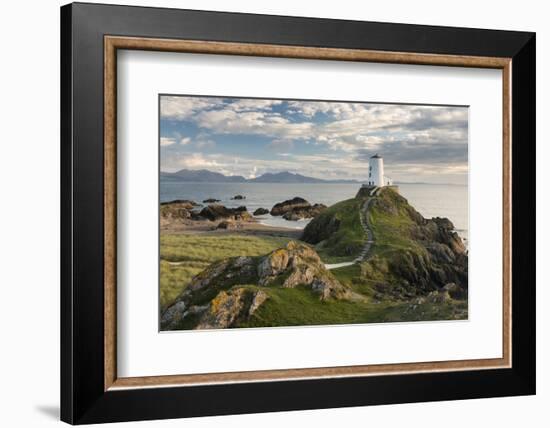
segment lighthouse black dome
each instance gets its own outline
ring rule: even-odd
[[[380,157],[378,153],[376,154],[372,156],[371,155],[371,159],[376,158],[381,158],[381,155]]]

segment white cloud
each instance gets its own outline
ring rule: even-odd
[[[172,145],[176,143],[176,141],[174,138],[162,137],[160,139],[160,145],[163,146],[168,146]]]
[[[223,105],[222,99],[216,98],[194,97],[175,96],[162,96],[160,103],[160,112],[161,118],[180,120],[184,120],[190,117],[199,111]]]
[[[366,158],[373,153],[381,152],[394,167],[400,166],[404,174],[454,174],[462,175],[467,170],[468,108],[335,102],[286,101],[282,112],[278,107],[284,102],[279,100],[233,99],[194,97],[163,97],[161,101],[161,113],[163,118],[188,122],[199,128],[199,134],[192,138],[177,136],[181,145],[191,145],[201,150],[213,150],[218,136],[231,134],[267,137],[272,140],[268,147],[278,153],[277,160],[248,159],[244,157],[228,160],[225,156],[188,155],[186,159],[182,157],[173,167],[205,168],[215,166],[220,173],[246,175],[285,170],[314,176],[334,174],[343,178],[364,176]],[[312,159],[296,156],[293,152],[302,143],[309,143],[331,149],[333,154]],[[173,144],[172,139],[167,139],[163,145]]]
[[[249,111],[270,110],[274,106],[279,105],[283,102],[279,100],[255,99],[240,99],[228,105],[228,107],[236,111]]]
[[[335,150],[353,151],[357,149],[376,149],[381,145],[394,139],[396,134],[407,132],[409,140],[420,139],[437,143],[443,139],[451,142],[455,141],[464,144],[466,140],[467,109],[462,109],[426,106],[378,105],[356,103],[341,103],[289,101],[290,111],[303,115],[306,119],[290,119],[291,115],[284,116],[271,110],[273,105],[278,105],[282,101],[262,100],[239,100],[232,103],[220,103],[214,108],[199,109],[191,119],[200,127],[214,134],[236,134],[259,135],[273,138],[274,146],[279,141],[312,140],[319,144],[324,144]],[[320,123],[310,120],[319,112],[326,114],[331,118]],[[380,137],[379,133],[385,133],[385,138]]]
[[[175,166],[179,168],[197,169],[217,167],[222,165],[213,157],[209,157],[205,156],[201,153],[195,153],[193,154],[188,154],[182,155],[177,158],[175,162]]]

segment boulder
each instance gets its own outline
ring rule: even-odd
[[[178,201],[173,201],[169,203],[161,203],[159,212],[160,216],[160,222],[161,226],[167,226],[176,223],[182,223],[186,221],[195,219],[197,215],[195,211],[193,210],[195,206],[193,201],[182,200]]]
[[[234,196],[230,199],[235,200],[241,200],[246,199],[246,197],[242,195],[239,194]]]
[[[218,199],[211,198],[203,200],[203,203],[217,203],[221,201]]]
[[[199,212],[199,216],[203,217],[211,221],[214,221],[231,217],[234,215],[234,211],[225,207],[225,206],[217,204],[213,204],[205,207]]]
[[[281,216],[287,212],[296,209],[306,209],[311,207],[311,204],[306,200],[302,198],[298,197],[294,197],[293,199],[283,201],[274,205],[270,211],[271,215],[276,216]]]
[[[253,315],[256,310],[267,300],[269,296],[264,291],[260,290],[258,290],[253,296],[248,311],[248,315],[249,317]]]
[[[285,288],[293,288],[299,285],[309,286],[314,293],[319,294],[322,301],[330,298],[341,299],[352,297],[349,289],[340,284],[326,268],[317,253],[310,246],[294,241],[290,241],[286,247],[278,249],[263,257],[258,265],[258,284],[264,286],[279,285]]]
[[[294,208],[284,213],[282,216],[285,220],[294,221],[307,218],[314,218],[327,208],[324,204],[315,204],[306,208]]]
[[[172,205],[178,205],[185,208],[190,209],[200,206],[200,204],[199,204],[194,201],[185,199],[176,199],[178,200],[174,200],[160,203],[161,206]]]
[[[253,221],[253,217],[249,212],[245,211],[238,211],[234,216],[235,220],[246,221],[244,222]]]
[[[195,329],[211,329],[226,328],[232,325],[244,310],[246,303],[246,295],[248,290],[242,288],[228,291],[222,291],[211,301],[209,306],[200,319]]]
[[[247,208],[245,206],[241,206],[237,208],[228,208],[222,205],[216,204],[212,204],[205,207],[199,212],[198,216],[205,218],[211,221],[215,221],[227,219],[239,220],[244,221],[248,221],[252,220],[252,216],[247,212]]]
[[[164,329],[170,330],[176,328],[178,324],[183,318],[185,314],[186,306],[185,302],[181,301],[178,301],[167,309],[164,312],[161,317],[161,324]]]
[[[175,204],[177,205],[169,205],[161,206],[160,211],[160,215],[162,219],[169,220],[181,220],[190,219],[193,213],[189,209],[184,206],[182,206]]]
[[[240,320],[245,320],[251,317],[258,308],[269,298],[265,292],[260,290],[256,291],[246,288],[236,288],[228,291],[221,291],[210,303],[202,314],[195,328],[198,329],[218,329],[232,327]]]
[[[269,213],[269,210],[268,210],[264,208],[257,208],[253,213],[254,216],[264,215]]]

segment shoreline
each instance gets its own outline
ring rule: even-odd
[[[235,228],[225,229],[218,229],[217,226],[224,220],[216,221],[211,221],[207,220],[201,221],[191,220],[191,221],[165,224],[160,226],[160,233],[173,234],[210,234],[214,235],[233,234],[273,236],[281,236],[295,239],[299,239],[303,233],[303,229],[281,227],[277,226],[270,226],[262,223],[256,219],[252,221],[235,221]]]

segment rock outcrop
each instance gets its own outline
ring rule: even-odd
[[[239,194],[234,196],[230,199],[235,200],[241,200],[246,199],[246,196],[244,196]]]
[[[221,201],[218,199],[213,198],[210,198],[203,200],[203,203],[217,203]]]
[[[250,318],[269,298],[269,289],[275,287],[285,288],[306,287],[321,300],[338,299],[354,299],[354,294],[348,287],[343,285],[327,270],[316,252],[308,245],[291,240],[285,247],[276,250],[262,257],[237,257],[223,260],[214,263],[193,278],[187,287],[171,306],[162,313],[161,324],[163,329],[176,329],[181,327],[182,323],[188,323],[193,328],[224,328],[237,326],[239,322]]]
[[[314,218],[327,208],[325,205],[321,204],[313,204],[315,205],[304,208],[294,208],[290,210],[285,212],[282,216],[285,220],[294,221],[307,218]]]
[[[295,221],[306,218],[313,218],[326,209],[326,206],[322,204],[316,204],[312,205],[306,200],[296,196],[295,198],[278,203],[273,206],[270,212],[272,216],[282,216],[285,220]]]
[[[269,214],[269,210],[268,210],[264,208],[257,208],[253,213],[254,216],[265,215],[265,214]]]
[[[194,209],[199,206],[196,202],[189,200],[173,200],[175,201],[165,202],[160,204],[160,215],[161,225],[173,222],[180,222],[184,220],[196,219],[197,215]]]
[[[287,212],[296,209],[306,209],[312,206],[307,200],[299,197],[295,197],[292,199],[288,200],[275,204],[272,208],[270,212],[272,216],[281,216]]]
[[[201,205],[196,202],[191,200],[183,199],[178,199],[174,200],[160,203],[161,206],[177,205],[184,206],[188,209],[192,209],[192,208],[200,206]]]
[[[248,221],[252,219],[252,217],[245,206],[241,206],[237,208],[228,208],[223,205],[216,204],[212,204],[205,207],[198,213],[198,217],[200,217],[212,221],[216,221],[226,219],[231,219],[235,220]]]

